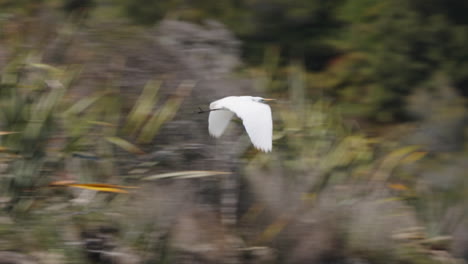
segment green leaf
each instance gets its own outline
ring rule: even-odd
[[[133,109],[128,115],[126,124],[124,128],[124,132],[129,134],[133,134],[140,129],[144,122],[149,116],[153,109],[154,105],[157,100],[157,94],[161,85],[161,81],[150,81],[144,88],[139,98],[135,103]]]
[[[121,138],[117,137],[105,137],[106,140],[111,143],[116,145],[121,148],[131,153],[138,154],[145,154],[142,150],[133,144]]]
[[[102,93],[94,96],[89,96],[84,98],[80,100],[74,104],[64,112],[65,117],[66,116],[72,114],[79,114],[85,110],[93,104],[98,100],[104,96]]]
[[[139,142],[147,143],[151,141],[156,134],[164,123],[170,121],[176,114],[185,96],[188,94],[195,84],[187,81],[182,83],[177,89],[176,93],[177,95],[172,97],[168,99],[162,107],[156,111],[143,127],[138,139]]]

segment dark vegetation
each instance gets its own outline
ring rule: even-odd
[[[468,93],[468,3],[454,0],[193,0],[145,1],[8,0],[0,2],[0,263],[342,263],[347,264],[396,263],[401,264],[462,263],[468,259],[467,185],[466,100]],[[240,125],[235,122],[219,141],[208,137],[206,115],[195,113],[215,99],[230,95],[256,95],[279,98],[272,106],[274,117],[274,152],[266,154],[254,151]]]

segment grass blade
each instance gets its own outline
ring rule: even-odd
[[[109,142],[116,145],[121,148],[131,153],[138,154],[145,154],[142,150],[133,144],[121,138],[117,137],[106,137],[105,139]]]
[[[192,178],[197,178],[213,176],[222,175],[226,175],[231,174],[231,172],[215,171],[178,171],[180,172],[175,172],[159,174],[154,175],[143,178],[143,180],[157,180],[171,178],[185,179]]]

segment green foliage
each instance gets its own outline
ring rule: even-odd
[[[24,63],[12,62],[3,73],[1,82],[2,88],[2,93],[0,97],[0,108],[2,129],[8,131],[14,131],[19,133],[3,136],[0,143],[7,149],[10,154],[6,159],[11,160],[11,177],[8,182],[9,189],[15,199],[19,196],[31,194],[31,189],[38,185],[41,179],[41,170],[45,161],[47,141],[57,128],[57,121],[54,117],[67,88],[74,75],[73,70],[66,74],[60,69],[41,64],[27,62],[34,59],[31,55]],[[20,77],[27,72],[34,72],[27,78]]]
[[[347,1],[340,10],[339,17],[346,23],[347,27],[343,28],[340,40],[332,42],[336,47],[342,49],[345,53],[341,58],[334,60],[324,73],[323,79],[338,78],[322,86],[331,94],[337,97],[339,101],[353,108],[362,108],[357,113],[375,120],[385,122],[405,119],[404,98],[434,74],[443,70],[457,84],[457,88],[463,91],[465,81],[467,76],[454,67],[465,69],[467,48],[459,41],[468,37],[468,32],[465,25],[453,24],[448,16],[442,12],[430,14],[424,14],[424,10],[413,3],[418,1],[378,1],[362,0],[360,1]]]
[[[142,24],[150,25],[162,19],[169,10],[171,6],[175,4],[176,1],[167,1],[153,0],[149,1],[143,0],[130,1],[126,0],[120,0],[126,14],[132,18],[136,22]]]
[[[115,154],[115,146],[134,154],[143,154],[140,148],[132,143],[132,136],[137,136],[143,142],[150,142],[155,136],[161,126],[175,115],[183,97],[174,97],[159,105],[154,101],[159,90],[149,83],[144,90],[142,97],[145,102],[138,101],[128,119],[123,124],[124,129],[120,129],[121,103],[120,95],[113,92],[113,87],[109,86],[87,97],[82,98],[71,104],[73,97],[72,86],[75,79],[79,78],[80,67],[54,67],[40,62],[41,57],[30,55],[13,60],[3,71],[0,86],[0,121],[2,134],[0,138],[2,164],[6,165],[7,173],[0,181],[0,188],[11,197],[11,207],[17,215],[28,212],[41,191],[40,188],[52,180],[50,176],[63,173],[70,174],[78,181],[82,177],[88,180],[99,177],[112,175],[115,171],[113,158]],[[66,166],[71,163],[80,164],[80,168],[76,171]],[[129,127],[137,129],[138,133],[125,130]],[[84,160],[76,159],[77,155],[87,158]]]
[[[247,58],[254,62],[259,62],[262,58],[262,51],[264,46],[269,45],[276,45],[280,47],[283,57],[289,59],[294,58],[304,60],[308,69],[321,69],[326,61],[331,57],[335,55],[337,51],[332,46],[327,44],[328,38],[333,35],[339,24],[339,22],[334,15],[335,11],[342,1],[304,1],[300,0],[290,1],[279,0],[273,1],[267,1],[258,0],[250,2],[246,7],[251,10],[251,22],[253,25],[251,32],[240,32],[234,31],[240,36],[242,40],[246,41],[245,52]],[[228,26],[232,26],[228,22]]]

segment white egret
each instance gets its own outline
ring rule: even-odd
[[[210,135],[216,138],[220,137],[227,127],[234,114],[241,119],[253,145],[258,149],[269,153],[272,149],[272,118],[270,106],[263,102],[274,100],[260,97],[244,96],[229,96],[213,102],[210,104],[209,125],[209,131]]]

